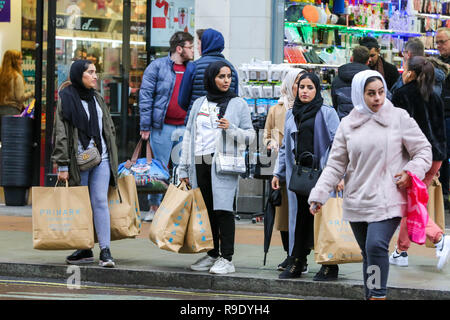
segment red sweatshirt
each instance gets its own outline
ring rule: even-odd
[[[182,109],[178,104],[178,97],[180,86],[186,66],[183,64],[174,64],[174,70],[176,74],[176,79],[175,84],[171,98],[168,107],[164,123],[174,125],[184,125],[184,122],[187,112]]]

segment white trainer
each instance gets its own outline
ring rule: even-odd
[[[396,265],[402,267],[407,267],[408,265],[408,255],[406,251],[399,253],[401,254],[397,253],[397,250],[393,250],[395,251],[389,256],[389,263],[393,265]]]
[[[436,254],[439,258],[437,266],[437,269],[440,270],[445,266],[448,261],[450,254],[450,237],[443,235],[443,238],[440,243],[436,245]]]
[[[222,274],[233,273],[235,272],[235,268],[233,262],[221,257],[216,261],[209,271],[210,273],[217,274]]]
[[[198,271],[206,271],[210,270],[210,269],[218,259],[219,258],[215,258],[208,256],[210,255],[206,255],[198,260],[193,264],[190,266],[191,270]]]

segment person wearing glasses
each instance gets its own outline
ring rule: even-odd
[[[171,158],[171,154],[176,145],[180,143],[185,129],[185,123],[186,111],[181,108],[178,103],[178,98],[179,90],[188,62],[193,59],[194,51],[193,36],[186,32],[177,32],[170,38],[170,44],[169,55],[152,61],[145,71],[143,77],[139,95],[140,123],[140,134],[142,139],[146,140],[150,139],[151,147],[153,152],[154,158],[159,160],[167,167]],[[162,194],[150,194],[150,211],[142,220],[149,221],[158,208],[162,198]],[[174,164],[178,159],[171,159]]]
[[[198,59],[188,64],[180,88],[180,92],[178,98],[178,103],[183,109],[187,111],[187,115],[185,121],[187,123],[189,116],[190,110],[195,100],[207,94],[204,84],[204,79],[205,71],[210,64],[216,61],[221,61],[226,63],[230,66],[232,73],[232,79],[230,87],[230,91],[238,94],[239,84],[238,77],[238,73],[230,62],[226,60],[222,52],[224,49],[225,43],[223,35],[218,31],[208,27],[201,35],[200,43],[201,49],[201,58]]]
[[[450,134],[450,75],[447,75],[442,87],[442,91],[441,95],[444,105],[444,113],[446,130],[447,142],[447,159],[443,162],[441,167],[439,180],[442,183],[444,196],[444,206],[447,211],[450,207],[449,196],[449,185],[450,171],[449,164],[447,160],[450,156]],[[436,46],[440,54],[439,59],[444,63],[450,66],[450,28],[438,28],[436,36]]]
[[[426,57],[432,64],[434,69],[433,90],[436,94],[441,95],[442,87],[448,72],[448,69],[443,62],[433,57]],[[405,45],[402,53],[403,57],[403,66],[407,65],[408,61],[414,57],[420,56],[421,57],[425,57],[425,48],[423,42],[418,38],[410,38]],[[399,76],[398,80],[393,86],[390,91],[394,95],[397,90],[401,88],[405,84],[402,76]]]

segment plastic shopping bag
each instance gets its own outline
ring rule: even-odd
[[[429,197],[426,185],[415,175],[410,172],[407,172],[411,179],[411,186],[407,190],[407,197],[408,201],[407,206],[407,225],[408,235],[411,241],[421,245],[425,243],[426,239],[426,234],[425,229],[428,222],[427,202]]]

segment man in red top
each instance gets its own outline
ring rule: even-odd
[[[179,106],[178,101],[179,90],[187,62],[193,59],[194,51],[193,38],[189,33],[183,32],[176,32],[170,39],[170,51],[169,56],[157,59],[151,62],[144,72],[143,79],[139,93],[140,125],[140,130],[141,137],[145,140],[150,139],[152,150],[155,158],[161,161],[164,165],[168,166],[170,159],[176,165],[178,162],[179,156],[175,154],[174,150],[176,145],[180,143],[185,129],[184,121],[186,116],[186,111]],[[144,221],[149,221],[153,212],[157,210],[162,198],[162,194],[151,194],[149,199],[150,201],[150,214],[146,217],[144,217]],[[173,152],[174,157],[171,157]]]

